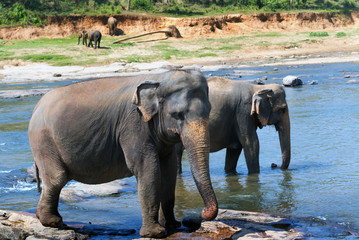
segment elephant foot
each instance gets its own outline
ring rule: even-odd
[[[140,235],[141,237],[150,238],[163,238],[167,236],[167,232],[165,228],[158,224],[152,224],[150,225],[143,225],[140,230]]]
[[[164,221],[160,221],[160,224],[166,228],[168,230],[173,230],[178,228],[181,227],[181,222],[174,220],[173,221],[169,221],[165,222]]]
[[[43,226],[47,227],[58,228],[62,226],[64,226],[64,224],[61,216],[59,215],[47,213],[41,213],[41,211],[36,211],[36,215],[37,217],[40,221]]]

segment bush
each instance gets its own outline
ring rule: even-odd
[[[345,37],[346,35],[346,33],[342,32],[338,32],[336,35],[336,37]]]
[[[16,3],[12,5],[11,9],[6,8],[5,9],[1,3],[0,4],[0,25],[18,24],[27,25],[29,24],[34,25],[40,25],[44,22],[41,19],[41,17],[31,12],[26,10],[23,6]]]
[[[153,10],[153,6],[150,0],[132,0],[131,3],[131,9],[135,10],[146,11],[151,11]]]
[[[328,32],[310,32],[310,36],[313,37],[324,37],[329,36]]]

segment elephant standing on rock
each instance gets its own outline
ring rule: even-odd
[[[216,77],[208,78],[209,94],[210,101],[212,108],[210,115],[210,152],[216,152],[226,147],[225,172],[231,172],[236,171],[237,162],[243,148],[249,174],[260,172],[259,159],[259,143],[256,131],[258,127],[261,128],[268,125],[275,125],[278,132],[282,154],[282,169],[287,169],[289,165],[291,156],[290,125],[289,113],[284,89],[280,84],[256,85],[246,82],[229,80],[224,78]],[[180,148],[176,145],[177,153]]]
[[[117,19],[111,16],[112,17],[109,17],[108,21],[109,35],[111,36],[115,35],[116,28],[117,26]]]
[[[104,78],[86,81],[55,89],[44,95],[35,108],[29,124],[28,133],[36,167],[42,176],[43,187],[36,214],[43,226],[58,227],[64,224],[58,210],[58,203],[61,190],[69,180],[74,180],[89,184],[98,184],[136,175],[143,222],[140,232],[141,237],[164,237],[169,229],[182,225],[175,219],[174,210],[177,161],[173,146],[181,140],[187,149],[194,179],[205,205],[202,215],[205,220],[212,220],[217,216],[218,206],[209,175],[209,143],[208,122],[211,107],[208,98],[208,87],[205,77],[198,71],[177,70],[162,73],[125,77]]]

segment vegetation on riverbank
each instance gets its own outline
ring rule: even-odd
[[[134,62],[173,61],[183,61],[195,59],[199,61],[204,61],[212,59],[221,59],[241,57],[247,54],[259,52],[263,53],[276,51],[287,52],[286,54],[290,54],[291,50],[296,51],[302,48],[309,48],[318,49],[338,41],[347,42],[354,38],[359,38],[359,30],[352,29],[338,31],[302,32],[293,33],[287,32],[272,32],[256,34],[250,34],[221,38],[176,39],[172,38],[165,40],[153,42],[112,44],[115,37],[107,36],[103,36],[100,49],[88,48],[81,44],[77,46],[77,36],[74,35],[68,38],[62,38],[50,39],[44,38],[32,40],[11,40],[0,42],[0,63],[13,61],[26,62],[43,62],[53,65],[61,66],[72,65],[80,65],[87,66],[92,65],[109,64],[115,62],[129,63]]]
[[[279,11],[307,11],[314,10],[316,11],[359,10],[359,2],[356,0],[163,0],[163,2],[159,0],[63,0],[2,0],[0,3],[0,26],[19,25],[41,25],[45,23],[45,16],[50,15],[58,15],[81,14],[91,15],[102,14],[114,14],[127,13],[138,14],[142,13],[159,15],[174,16],[211,16],[223,14],[240,13],[276,12]],[[125,10],[129,2],[131,12]]]

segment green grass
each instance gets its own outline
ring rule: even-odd
[[[218,55],[214,53],[202,53],[204,54],[199,54],[198,56],[199,58],[208,57],[217,57]]]
[[[342,32],[338,32],[337,34],[336,32],[336,37],[343,37],[347,36],[346,33]]]
[[[325,37],[329,36],[328,32],[310,32],[309,36],[312,37]]]

